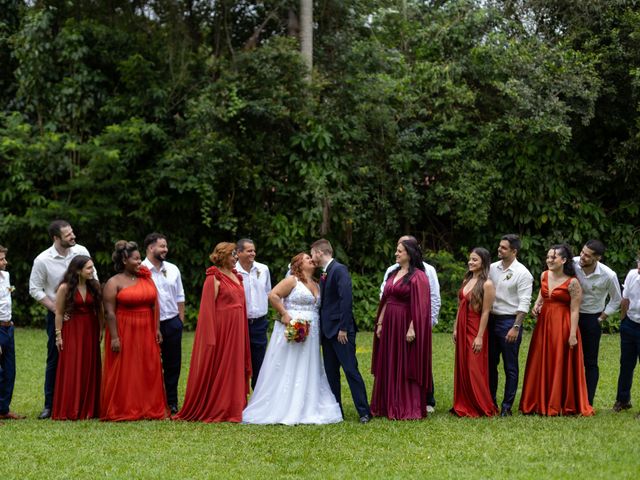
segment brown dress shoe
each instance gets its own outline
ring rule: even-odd
[[[0,419],[5,420],[21,420],[26,418],[25,416],[21,415],[15,413],[10,411],[9,413],[3,414],[0,415]]]
[[[632,405],[630,402],[624,402],[616,401],[612,409],[615,412],[620,412],[623,410],[631,409]]]

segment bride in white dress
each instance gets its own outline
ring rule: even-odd
[[[291,262],[291,275],[274,287],[269,296],[270,302],[280,315],[281,319],[275,324],[255,388],[247,406],[243,412],[243,423],[258,424],[323,424],[342,422],[342,413],[329,386],[321,357],[320,348],[319,308],[320,302],[318,284],[311,278],[316,267],[309,255],[304,252],[295,256]],[[310,321],[310,329],[306,340],[300,343],[288,342],[285,337],[285,324],[298,319]]]

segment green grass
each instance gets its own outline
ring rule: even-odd
[[[549,418],[516,416],[505,419],[457,419],[447,413],[452,403],[453,373],[453,348],[448,334],[434,334],[434,372],[438,405],[436,414],[424,421],[398,422],[376,419],[367,425],[360,425],[346,385],[343,380],[346,421],[340,424],[324,426],[251,426],[231,424],[209,425],[166,421],[122,423],[40,421],[35,419],[41,408],[46,334],[40,330],[18,329],[16,333],[18,374],[12,409],[29,417],[23,421],[5,421],[0,427],[0,442],[5,452],[0,468],[0,479],[61,478],[294,478],[303,476],[317,478],[532,478],[640,478],[640,420],[635,419],[638,408],[614,415],[610,409],[615,399],[618,369],[619,339],[617,335],[603,336],[600,355],[601,377],[596,400],[597,416],[590,418]],[[358,335],[360,366],[370,393],[373,379],[369,373],[371,334]],[[184,393],[193,334],[185,334],[180,399]],[[524,369],[529,337],[528,333],[521,349],[521,364]],[[640,407],[639,378],[632,395]]]

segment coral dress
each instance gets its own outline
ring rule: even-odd
[[[52,420],[74,420],[94,418],[99,417],[101,368],[100,347],[100,328],[98,319],[95,312],[94,299],[87,288],[85,301],[77,290],[74,299],[74,308],[68,321],[64,321],[62,327],[63,349],[59,354],[56,376],[56,385],[53,402]]]
[[[492,416],[497,415],[497,409],[493,402],[489,386],[488,363],[488,329],[485,329],[482,339],[483,347],[480,353],[474,353],[472,349],[473,342],[477,336],[480,324],[481,313],[474,311],[470,304],[470,292],[464,296],[463,289],[459,290],[459,304],[457,316],[454,381],[454,403],[451,411],[459,416],[469,417]]]
[[[378,318],[383,307],[386,306],[380,338],[374,335],[371,372],[375,376],[371,401],[371,411],[373,416],[385,416],[391,419],[419,419],[426,416],[427,394],[431,387],[431,326],[430,289],[428,279],[423,271],[417,269],[408,283],[401,279],[397,283],[393,283],[396,274],[391,274],[385,285],[377,317]],[[412,320],[417,339],[410,343],[406,341],[406,334]]]
[[[118,421],[149,419],[162,419],[168,416],[166,397],[163,381],[160,348],[156,341],[156,331],[157,325],[154,313],[157,297],[157,292],[149,270],[143,266],[138,273],[137,283],[118,292],[116,299],[116,313],[117,329],[121,345],[120,352],[115,353],[110,349],[111,339],[108,328],[105,337],[105,357],[101,401],[101,411],[100,416],[101,420]]]
[[[550,416],[579,414],[586,416],[594,415],[593,409],[589,404],[584,369],[580,333],[577,329],[577,345],[570,349],[568,343],[570,328],[570,305],[571,299],[568,287],[573,276],[549,293],[548,280],[548,272],[544,272],[541,283],[541,292],[544,302],[535,327],[530,344],[524,379],[522,395],[519,408],[525,414],[535,413]]]
[[[234,272],[240,280],[238,284],[214,267],[209,267],[203,289],[184,403],[182,409],[173,419],[208,422],[241,422],[243,410],[247,403],[251,373],[251,358],[247,315],[242,277]],[[218,297],[214,300],[214,277],[219,281]]]

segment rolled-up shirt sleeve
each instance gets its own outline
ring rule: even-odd
[[[617,277],[614,275],[609,278],[608,292],[609,296],[609,301],[606,306],[604,312],[608,316],[610,316],[616,312],[620,307],[621,301],[622,299],[620,287]]]
[[[178,269],[176,284],[176,303],[184,303],[185,301],[185,294],[181,277],[180,271]]]
[[[530,307],[533,287],[533,277],[528,271],[521,273],[518,283],[518,306],[517,311],[522,312],[528,312]]]
[[[36,259],[34,262],[31,272],[29,282],[29,292],[32,298],[39,302],[46,297],[45,288],[47,276],[46,267],[40,260]]]
[[[438,323],[438,319],[439,311],[441,306],[440,287],[436,271],[433,267],[429,266],[427,269],[427,274],[430,285],[431,314],[432,327]]]

